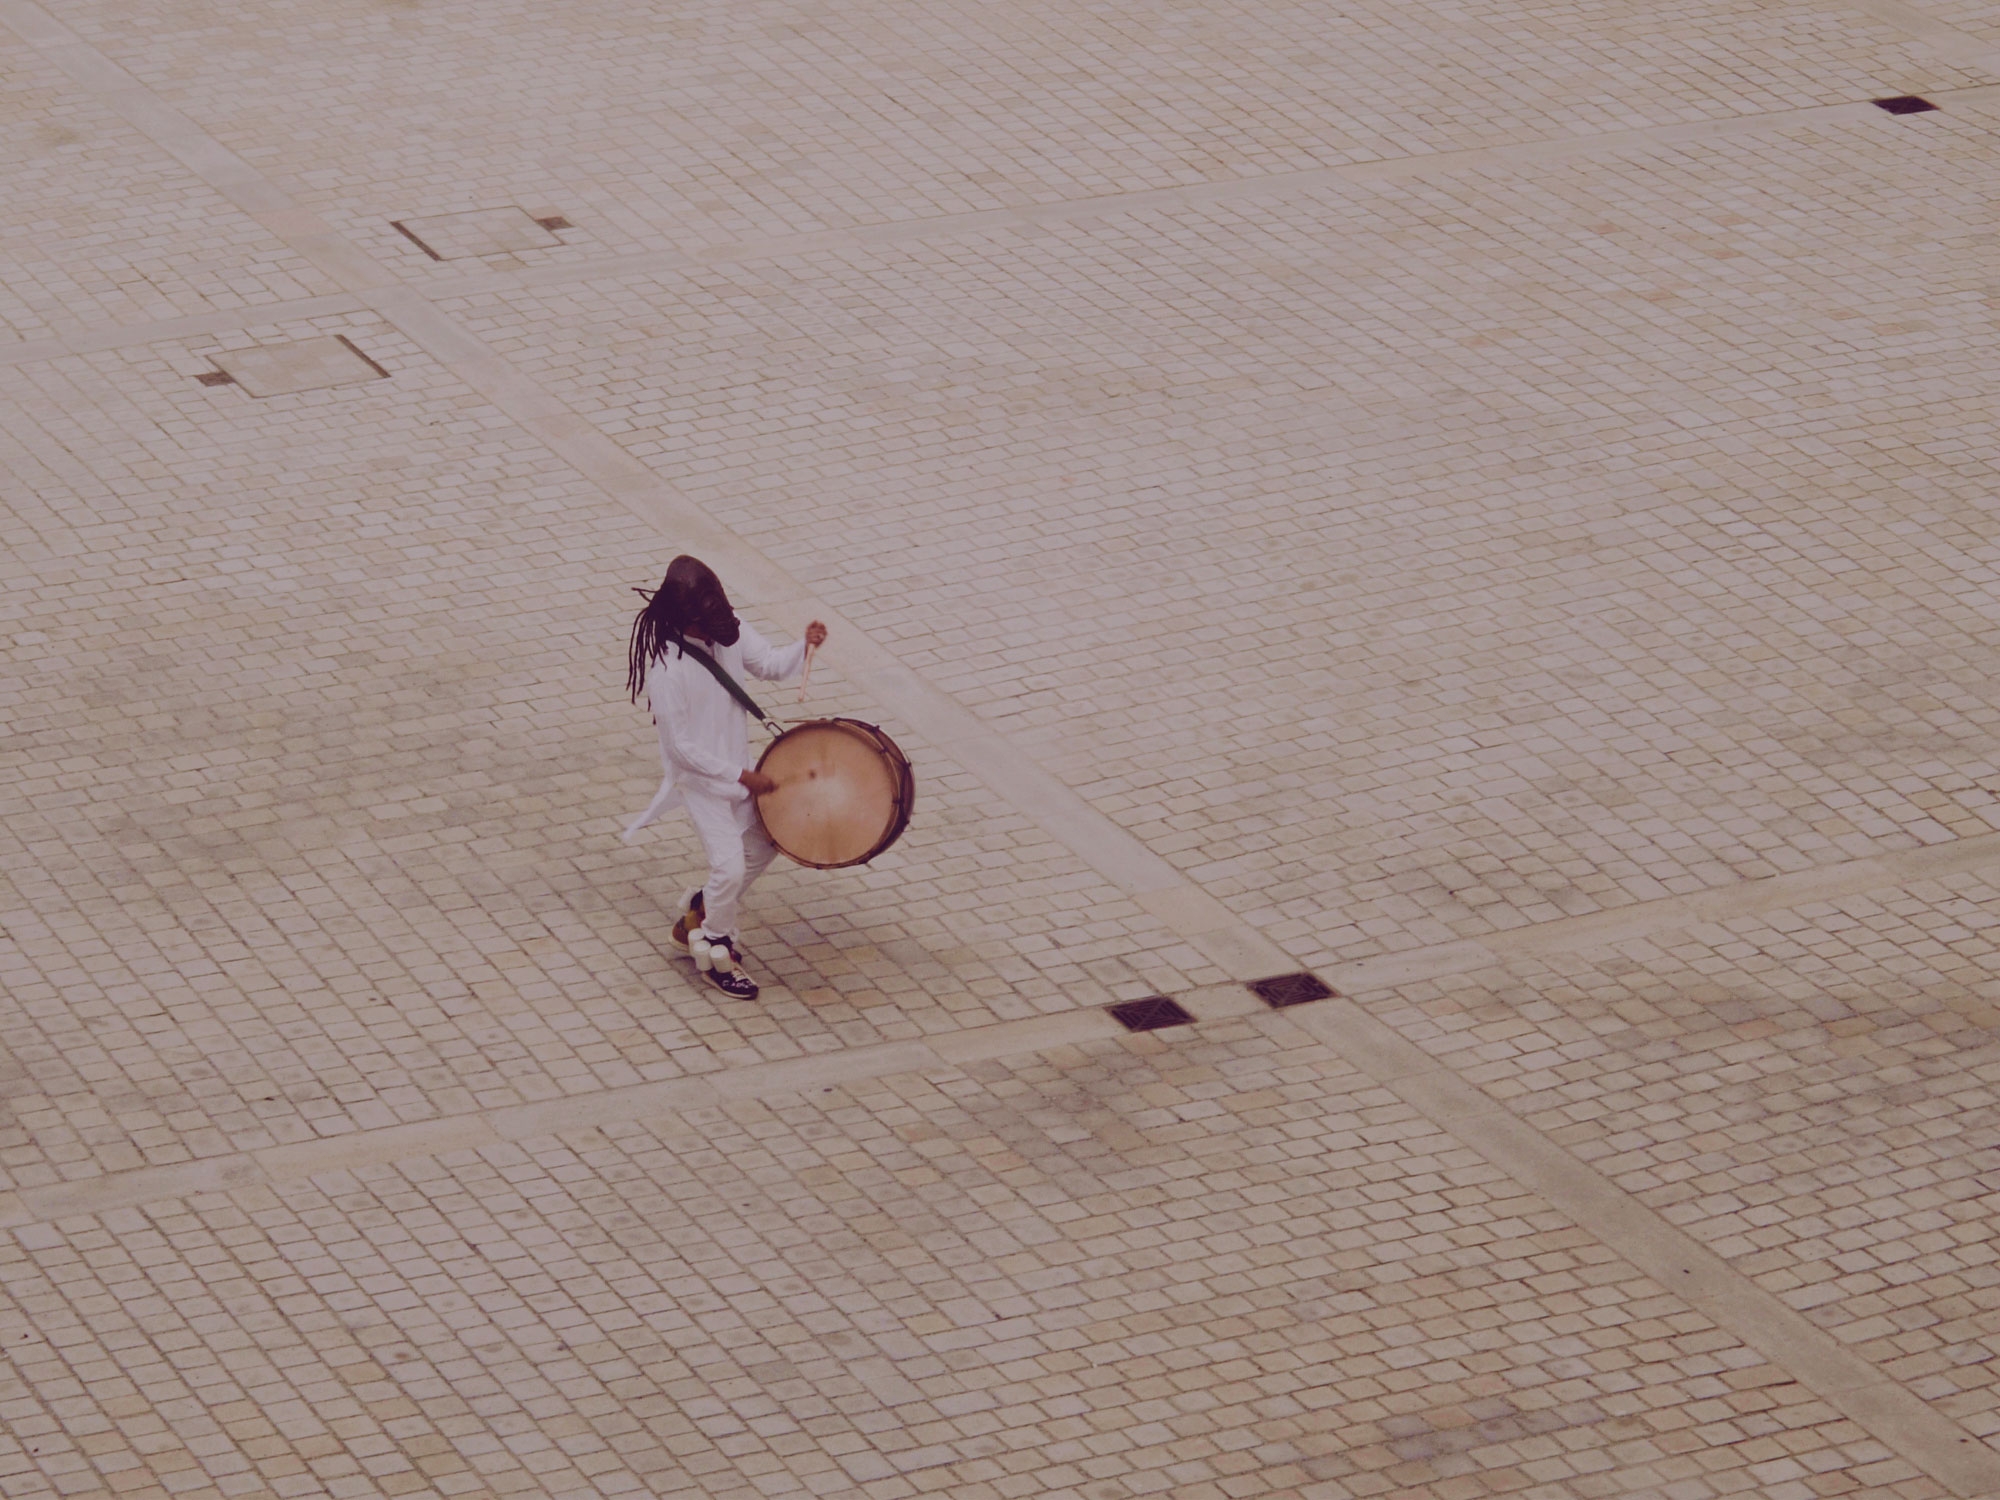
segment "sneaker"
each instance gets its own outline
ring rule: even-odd
[[[734,940],[726,937],[713,937],[698,929],[691,936],[690,948],[698,970],[704,974],[712,985],[733,998],[752,999],[759,993],[758,986],[743,971],[741,964],[742,956]]]
[[[684,949],[690,948],[690,933],[700,926],[705,916],[702,890],[696,890],[682,904],[684,909],[672,931],[673,942]]]
[[[709,983],[718,990],[734,999],[752,1000],[758,997],[759,987],[740,969],[723,970],[711,969],[704,974]]]

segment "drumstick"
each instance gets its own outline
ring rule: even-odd
[[[813,644],[808,643],[806,649],[800,688],[798,694],[797,701],[802,704],[805,700],[813,659],[816,649]]]

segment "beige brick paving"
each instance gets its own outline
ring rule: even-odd
[[[1948,25],[1989,49],[2000,45],[2000,13],[1989,0],[1939,0],[1934,4],[1926,4],[1919,13],[1923,18]],[[1948,55],[1961,49],[1941,49]]]
[[[1990,1233],[2000,1176],[2000,952],[1993,932],[2000,885],[1967,875],[1748,919],[1700,925],[1412,987],[1377,1011],[1675,1223],[1980,1433],[2000,1433],[2000,1391],[1992,1364],[2000,1331],[2000,1269]]]
[[[572,240],[618,250],[908,219],[1486,144],[1612,130],[1995,81],[1947,63],[1882,24],[1831,6],[1684,1],[1648,8],[1577,2],[1525,12],[1496,2],[1372,8],[1343,28],[1298,2],[1094,10],[1057,4],[824,7],[790,0],[751,7],[573,7],[553,22],[529,5],[302,0],[265,6],[254,29],[198,4],[102,0],[63,10],[86,37],[233,148],[293,183],[344,231],[418,275],[429,266],[386,222],[411,215],[503,206],[563,212],[581,227]]]
[[[1047,231],[453,299],[445,303],[690,492],[738,513],[766,547],[858,615],[923,643],[910,657],[1300,956],[1327,963],[1992,828],[1993,711],[1968,670],[1989,627],[1992,380],[1976,244],[1993,230],[1984,159],[1991,109],[1910,121],[1885,116],[1601,162],[1314,191],[1276,203],[1133,213]]]
[[[335,285],[261,227],[231,211],[220,195],[177,174],[163,173],[143,137],[106,110],[73,94],[57,70],[21,49],[0,49],[0,197],[7,205],[0,243],[7,274],[0,288],[0,351],[10,340],[39,338],[78,327],[155,321],[222,308],[236,309],[331,292]]]
[[[0,637],[0,1496],[748,1495],[1185,1497],[1926,1497],[2000,1493],[1993,1209],[1996,884],[1992,645],[1995,12],[1972,4],[1161,6],[516,5],[290,0],[242,15],[175,1],[0,2]],[[615,833],[655,779],[645,721],[618,693],[624,619],[679,540],[662,497],[703,510],[797,580],[749,609],[780,630],[839,611],[814,703],[883,719],[918,760],[920,818],[869,871],[776,871],[755,906],[759,1006],[714,1003],[663,943],[694,847],[673,823],[630,848]],[[267,400],[194,381],[219,351],[333,335],[350,338],[390,379]],[[570,218],[561,245],[434,263],[388,222],[504,207]],[[1222,982],[1229,952],[1355,983],[1362,1010],[1274,1016]],[[1089,1006],[1163,991],[1188,1000],[1199,1027],[1121,1041]],[[1646,1228],[1721,1257],[1685,1283]],[[1898,119],[1863,101],[1907,91],[1944,108]],[[1669,900],[1745,889],[1754,917]]]
[[[650,580],[664,549],[502,429],[383,326],[347,319],[265,334],[341,330],[395,373],[393,383],[261,400],[196,384],[203,346],[162,346],[0,374],[18,410],[8,454],[19,484],[8,607],[24,674],[10,713],[17,902],[9,914],[7,1048],[25,1075],[0,1108],[0,1186],[22,1186],[667,1076],[1178,988],[1222,977],[1033,828],[903,732],[924,773],[924,818],[891,858],[864,872],[817,874],[786,867],[759,891],[757,959],[783,987],[758,1009],[712,1003],[667,950],[672,903],[699,857],[679,823],[631,848],[615,832],[658,779],[644,714],[625,705],[614,668],[631,582]],[[381,425],[382,453],[355,463],[344,434],[355,418]],[[838,702],[838,676],[818,673],[818,702]]]
[[[473,1494],[1172,1495],[1935,1495],[1941,1491],[1395,1100],[1296,1035],[1237,1025],[1184,1044],[1129,1042],[690,1117],[672,1129],[625,1127],[322,1179],[293,1189],[207,1196],[20,1232],[0,1263],[0,1285],[38,1318],[10,1341],[37,1400],[15,1392],[15,1469],[136,1494]]]

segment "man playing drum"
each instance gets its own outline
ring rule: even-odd
[[[733,998],[754,999],[759,989],[744,971],[737,915],[742,896],[775,858],[776,849],[761,825],[753,799],[775,789],[772,779],[750,767],[747,701],[738,684],[744,673],[777,682],[799,673],[808,648],[822,645],[828,632],[819,620],[808,624],[803,640],[779,649],[737,617],[715,572],[685,554],[673,560],[661,585],[635,619],[630,644],[627,687],[634,703],[644,690],[657,728],[664,767],[663,781],[651,804],[625,830],[626,840],[676,805],[684,806],[705,850],[709,867],[706,882],[683,899],[673,935],[714,987]]]

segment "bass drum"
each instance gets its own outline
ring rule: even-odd
[[[836,718],[805,722],[786,730],[768,745],[756,768],[778,782],[776,789],[755,799],[765,829],[779,850],[802,865],[824,869],[865,864],[889,848],[907,827],[914,803],[914,782],[909,760],[880,728],[852,719]]]

